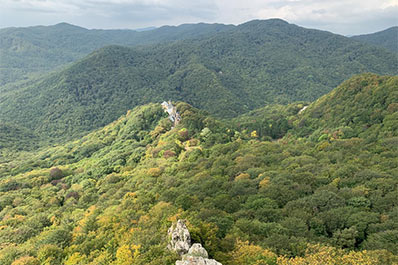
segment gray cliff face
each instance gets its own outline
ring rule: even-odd
[[[206,250],[200,243],[196,243],[191,246],[191,239],[189,231],[185,224],[183,220],[178,220],[176,224],[174,224],[169,228],[168,232],[170,239],[168,246],[170,250],[174,251],[182,257],[182,261],[176,261],[176,265],[222,265],[222,264],[213,259],[208,259],[208,254]]]

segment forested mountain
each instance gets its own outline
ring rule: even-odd
[[[158,43],[198,37],[231,29],[234,26],[218,24],[207,24],[203,23],[195,24],[184,24],[177,27],[171,26],[166,26],[149,31],[117,30],[90,30],[65,23],[61,23],[53,26],[39,26],[24,28],[8,28],[0,29],[0,85],[26,78],[33,73],[40,73],[53,69],[58,66],[75,61],[85,56],[96,49],[113,44],[131,46]]]
[[[0,95],[0,120],[25,126],[38,134],[54,137],[75,136],[105,125],[135,106],[150,102],[159,102],[170,99],[184,101],[219,117],[231,117],[265,105],[269,103],[285,103],[301,100],[311,101],[326,93],[353,74],[365,71],[388,74],[397,74],[397,56],[382,49],[362,44],[345,37],[322,31],[305,29],[277,19],[262,21],[254,21],[243,24],[234,29],[201,39],[180,41],[175,43],[131,48],[112,46],[101,49],[75,64],[64,70],[28,85],[11,89]]]
[[[398,167],[397,93],[398,77],[379,76],[372,74],[363,74],[347,81],[300,113],[304,103],[269,106],[234,119],[220,121],[185,103],[176,104],[182,118],[181,123],[174,128],[158,103],[140,106],[105,127],[75,141],[22,156],[0,166],[0,264],[122,264],[175,264],[177,256],[166,248],[168,227],[178,219],[186,219],[193,241],[201,243],[208,251],[211,257],[226,265],[285,264],[367,264],[378,265],[398,264]],[[281,119],[286,119],[290,128],[275,140],[269,142],[267,128],[260,135],[246,126],[285,126]],[[301,131],[304,122],[310,123],[311,131]],[[370,118],[359,115],[364,107]],[[326,135],[314,137],[321,128]],[[268,117],[265,121],[255,118]],[[344,134],[338,131],[344,126]]]
[[[351,37],[354,39],[365,43],[372,44],[378,46],[383,47],[393,52],[398,52],[398,26],[397,26],[378,32],[370,34],[360,35]]]

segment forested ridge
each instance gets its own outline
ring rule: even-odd
[[[164,44],[131,48],[116,46],[110,46],[96,51],[87,57],[62,71],[32,82],[3,89],[7,92],[0,95],[0,121],[28,128],[35,134],[54,139],[75,138],[109,123],[133,107],[150,102],[160,102],[166,99],[183,101],[219,117],[233,117],[268,104],[283,104],[299,101],[313,101],[353,75],[363,72],[372,72],[380,74],[397,74],[398,56],[383,49],[363,44],[345,37],[322,31],[305,29],[278,19],[261,21],[252,21],[210,36]]]
[[[186,219],[194,242],[202,243],[212,257],[224,264],[345,264],[397,264],[398,260],[398,170],[397,158],[398,154],[398,78],[394,76],[380,76],[373,74],[362,74],[348,80],[300,112],[309,103],[300,102],[283,105],[270,105],[233,119],[220,120],[181,101],[176,104],[183,120],[174,129],[159,104],[150,104],[138,107],[106,126],[75,141],[30,153],[22,153],[19,157],[0,164],[0,264],[174,264],[178,257],[167,249],[167,228],[178,219]],[[361,115],[364,107],[367,115]]]
[[[350,37],[361,42],[367,43],[385,48],[393,52],[398,52],[398,26],[394,26],[385,30],[369,34],[366,34],[354,36]]]

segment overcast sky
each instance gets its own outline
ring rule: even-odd
[[[0,0],[0,28],[15,26],[50,25],[65,22],[88,28],[127,28],[132,29],[156,26],[203,22],[212,23],[239,24],[254,19],[280,18],[301,26],[326,30],[345,35],[350,35],[374,32],[398,25],[398,0],[257,0]]]

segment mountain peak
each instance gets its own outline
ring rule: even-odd
[[[269,26],[274,25],[272,26],[283,25],[288,25],[290,24],[286,21],[278,18],[270,18],[272,19],[260,20],[262,19],[257,19],[246,22],[239,25],[238,25],[239,27],[256,26],[265,25]]]
[[[51,27],[63,29],[75,29],[86,30],[86,28],[85,28],[71,24],[65,22],[61,22],[61,23],[56,24],[52,26],[49,27]]]

